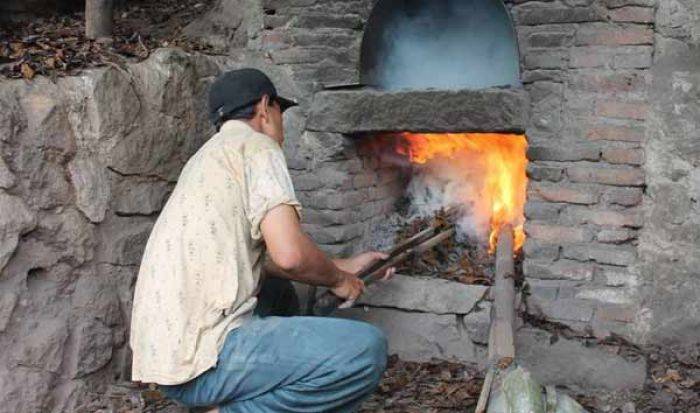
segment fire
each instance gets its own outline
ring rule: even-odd
[[[398,153],[406,156],[415,164],[427,164],[442,159],[447,159],[451,162],[461,162],[458,167],[479,172],[468,176],[472,179],[475,177],[481,181],[474,183],[478,189],[478,200],[469,200],[472,214],[488,221],[490,229],[489,242],[490,251],[494,253],[500,228],[505,224],[513,224],[515,231],[515,247],[518,251],[524,244],[525,234],[523,229],[527,179],[526,174],[527,161],[526,154],[527,143],[524,135],[484,133],[434,134],[403,133],[395,149]]]

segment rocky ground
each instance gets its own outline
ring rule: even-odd
[[[90,41],[84,37],[85,30],[83,13],[34,19],[30,21],[0,26],[0,75],[6,77],[31,79],[38,74],[52,77],[78,74],[83,69],[108,65],[116,65],[146,59],[155,48],[177,46],[190,51],[208,51],[208,47],[187,38],[182,32],[184,27],[210,8],[212,0],[166,0],[155,2],[141,0],[128,2],[126,8],[115,10],[114,37],[109,40]]]

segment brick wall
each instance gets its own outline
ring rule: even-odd
[[[642,205],[646,182],[644,168],[649,93],[655,38],[655,0],[575,0],[543,1],[509,0],[506,4],[511,13],[520,44],[522,79],[531,99],[531,120],[527,130],[530,161],[525,254],[524,269],[530,288],[529,309],[580,330],[604,336],[612,332],[637,338],[635,324],[640,320],[640,297],[639,233],[644,223]],[[333,253],[350,253],[370,232],[370,225],[390,209],[403,184],[396,171],[378,169],[375,159],[359,157],[352,139],[341,135],[306,132],[291,164],[298,193],[306,208],[305,222],[313,237]],[[372,1],[264,0],[264,24],[259,47],[271,61],[286,68],[302,92],[309,97],[324,84],[357,82],[359,55],[363,26],[371,10]]]
[[[528,129],[530,165],[526,231],[528,235],[524,268],[532,294],[529,300],[529,309],[581,330],[591,331],[598,336],[606,336],[610,331],[629,336],[638,308],[638,235],[643,223],[641,206],[645,184],[645,174],[643,170],[646,120],[649,109],[648,96],[654,39],[654,0],[583,0],[546,2],[516,1],[509,5],[515,22],[521,49],[524,86],[530,93],[533,114]]]

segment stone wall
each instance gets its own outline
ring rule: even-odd
[[[700,129],[700,4],[693,0],[661,0],[656,11],[655,46],[650,93],[651,107],[647,117],[646,150],[646,182],[644,226],[640,240],[641,275],[643,306],[638,318],[643,322],[642,337],[645,341],[664,343],[697,343],[700,339],[700,265]]]
[[[128,365],[127,341],[133,285],[148,234],[185,161],[194,153],[211,132],[201,106],[209,79],[221,69],[216,61],[169,50],[159,50],[147,61],[124,69],[110,68],[89,71],[78,77],[59,78],[55,83],[41,77],[28,84],[23,81],[0,81],[0,271],[0,377],[0,399],[6,412],[67,412],[88,404],[92,395],[102,392],[106,383],[129,378],[123,368]]]

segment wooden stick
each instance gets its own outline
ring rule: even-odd
[[[487,405],[490,395],[490,393],[494,378],[496,369],[495,366],[491,366],[489,369],[485,378],[484,382],[478,401],[475,413],[483,413],[486,411]]]
[[[514,305],[515,299],[514,276],[514,235],[512,226],[506,224],[499,233],[496,254],[496,268],[494,284],[491,291],[494,302],[491,311],[491,326],[489,340],[489,362],[495,364],[506,358],[514,359],[515,355],[514,335],[515,313]]]
[[[514,233],[512,225],[506,225],[499,231],[496,253],[495,276],[494,285],[491,289],[491,296],[493,300],[488,350],[488,364],[489,368],[480,395],[475,413],[485,413],[496,373],[500,369],[507,368],[514,359],[515,355],[514,334],[515,309],[514,264]]]
[[[86,0],[85,11],[85,17],[86,37],[90,39],[95,39],[108,37],[112,37],[113,21],[113,0]]]

